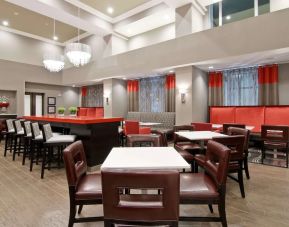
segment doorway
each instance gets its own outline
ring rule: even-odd
[[[44,93],[37,93],[29,92],[25,92],[24,107],[25,108],[24,112],[25,116],[42,115],[44,115]]]

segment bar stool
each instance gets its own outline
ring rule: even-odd
[[[14,140],[13,157],[13,161],[15,161],[15,157],[17,153],[18,155],[18,156],[22,153],[24,153],[24,130],[21,125],[21,121],[20,120],[17,120],[13,121],[15,133],[14,134]]]
[[[25,165],[25,161],[27,154],[30,158],[32,139],[32,137],[31,122],[29,121],[25,121],[23,122],[24,136],[24,151],[23,156],[22,165]]]
[[[15,130],[13,126],[13,121],[15,120],[11,119],[7,119],[6,122],[6,126],[7,130],[8,131],[4,132],[5,138],[5,144],[4,153],[4,157],[6,157],[7,153],[8,148],[11,154],[13,146],[13,142],[15,131]]]
[[[44,147],[43,158],[41,172],[41,177],[43,180],[44,174],[44,170],[46,169],[50,170],[51,168],[60,168],[60,163],[62,160],[62,152],[63,148],[69,145],[75,141],[76,137],[75,135],[57,135],[53,134],[51,128],[50,124],[47,124],[43,125],[43,138],[44,144],[43,142]],[[57,166],[53,167],[51,165],[52,161],[57,161]],[[56,148],[57,152],[55,155],[54,148]]]

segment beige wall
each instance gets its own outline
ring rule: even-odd
[[[289,8],[289,1],[287,0],[271,0],[270,3],[270,11],[272,12],[283,9],[288,8]]]
[[[172,24],[166,25],[156,29],[137,35],[130,38],[128,42],[128,49],[131,50],[140,48],[154,44],[169,40],[175,38],[175,26],[173,22]]]
[[[71,87],[54,85],[50,85],[35,83],[26,83],[25,86],[25,91],[28,92],[44,93],[44,114],[47,114],[47,98],[50,97],[55,97],[56,99],[56,109],[59,107],[63,107],[67,108],[65,114],[69,114],[69,112],[68,108],[72,106],[76,106],[74,107],[80,106],[79,99],[79,88],[75,88]]]

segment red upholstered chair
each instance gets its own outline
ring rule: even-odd
[[[86,116],[91,117],[95,117],[96,113],[96,109],[94,108],[87,108],[87,112]]]
[[[87,108],[80,107],[78,111],[78,116],[87,116]]]
[[[102,221],[104,217],[90,217],[76,218],[76,206],[79,205],[78,214],[81,213],[83,205],[102,204],[102,192],[101,177],[100,173],[87,174],[87,165],[86,158],[83,145],[81,141],[78,141],[65,148],[63,152],[63,156],[65,165],[66,173],[69,188],[70,204],[69,227],[72,227],[74,223],[85,222],[98,221]]]
[[[288,169],[288,163],[289,143],[289,127],[287,126],[282,126],[266,125],[262,125],[261,130],[261,138],[263,142],[262,147],[262,164],[264,160],[266,153],[267,150],[276,150],[280,152],[282,152],[286,154],[286,166]]]
[[[126,136],[130,134],[149,134],[151,133],[151,129],[148,127],[142,127],[142,129],[139,125],[139,122],[137,121],[125,121],[124,130],[125,137]]]
[[[180,173],[180,204],[208,204],[211,212],[213,212],[212,204],[217,204],[219,212],[219,217],[180,217],[180,221],[210,221],[214,222],[218,221],[221,222],[223,227],[227,226],[225,206],[226,183],[230,153],[230,149],[223,145],[214,141],[208,141],[206,156],[202,166],[206,171],[202,173]]]
[[[194,122],[190,124],[195,126],[195,131],[212,131],[212,123],[195,122]]]
[[[130,172],[122,170],[115,170],[113,171],[102,171],[103,207],[105,227],[116,226],[115,224],[119,224],[118,226],[136,226],[147,225],[162,226],[166,225],[177,227],[178,225],[179,213],[179,203],[180,175],[178,171],[148,171]],[[156,191],[160,190],[162,193],[148,194],[142,194],[142,190],[140,193],[133,193],[125,194],[124,191],[131,191],[135,189],[149,189]]]

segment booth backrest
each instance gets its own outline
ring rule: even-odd
[[[289,106],[278,106],[274,107],[266,106],[253,106],[249,107],[210,107],[210,122],[214,124],[234,123],[243,124],[250,126],[254,126],[253,132],[261,132],[261,125],[289,125]]]
[[[235,107],[211,107],[210,118],[210,122],[216,124],[231,123],[235,123]]]
[[[82,116],[93,117],[100,118],[104,117],[104,112],[103,107],[78,107],[78,111],[77,114],[78,116]]]

